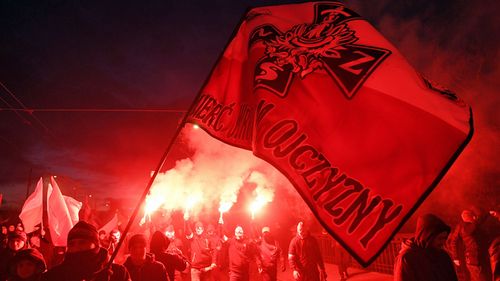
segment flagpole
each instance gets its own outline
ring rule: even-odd
[[[28,199],[30,190],[31,183],[32,173],[32,168],[31,166],[28,178],[28,180],[26,193],[25,202]]]
[[[41,231],[41,237],[44,238],[45,234],[44,223],[44,219],[47,219],[48,222],[47,203],[48,195],[47,188],[45,188],[45,183],[43,179],[43,177],[41,177],[42,181],[42,216],[40,229]]]
[[[141,206],[149,192],[150,189],[157,175],[163,166],[174,143],[181,131],[184,127],[186,123],[188,115],[195,103],[193,101],[188,111],[184,115],[182,120],[178,126],[175,132],[163,154],[159,162],[144,191],[141,195],[137,204],[122,234],[123,239],[120,239],[108,262],[107,267],[109,268],[118,254],[118,251],[122,245],[125,239],[124,238],[128,233],[132,225],[136,218]]]
[[[224,47],[218,57],[216,63],[212,67],[209,74],[205,80],[202,87],[198,92],[194,99],[189,108],[185,113],[166,149],[162,156],[158,165],[150,179],[135,208],[123,232],[122,237],[126,237],[134,221],[143,202],[148,194],[151,187],[157,175],[163,166],[170,151],[174,143],[181,131],[184,127],[187,121],[187,119],[192,110],[202,93],[203,88],[206,86],[214,71],[219,62],[223,56],[225,51],[233,39],[236,35],[241,25],[244,21],[247,14],[250,9],[247,9],[244,13],[235,29],[233,31],[229,39],[226,43]],[[110,267],[125,239],[124,238],[119,240],[115,250],[111,256],[107,265],[105,266],[108,268]]]

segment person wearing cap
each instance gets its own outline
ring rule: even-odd
[[[310,235],[308,227],[302,220],[297,226],[297,234],[290,242],[288,254],[288,259],[294,280],[309,281],[313,281],[326,280],[327,275],[317,240],[312,236]]]
[[[281,270],[284,271],[286,270],[286,264],[283,252],[278,242],[274,237],[271,232],[269,226],[262,227],[261,235],[261,239],[257,242],[257,246],[260,257],[261,263],[261,267],[260,274],[263,281],[277,281],[277,274],[278,264],[281,264]]]
[[[205,236],[203,223],[199,221],[195,223],[195,230],[194,234],[188,224],[187,220],[185,224],[186,233],[186,237],[190,242],[191,255],[190,259],[191,267],[191,281],[198,281],[211,280],[211,274],[212,270],[216,267],[216,252],[215,245],[213,245],[209,239]]]
[[[414,237],[403,242],[401,250],[396,259],[394,267],[394,281],[456,281],[458,280],[452,260],[448,254],[443,248],[451,229],[448,225],[447,225],[439,218],[432,214],[426,214],[418,218]]]
[[[124,265],[127,269],[130,275],[132,281],[167,281],[167,273],[164,265],[154,259],[154,255],[150,253],[147,253],[147,241],[144,234],[136,234],[130,238],[128,246],[130,255],[125,262]]]
[[[109,259],[107,250],[99,246],[98,230],[92,225],[84,221],[80,221],[69,231],[67,241],[67,250],[62,263],[50,269],[42,275],[42,280],[47,281],[105,281],[130,281],[130,277],[128,272],[124,266],[113,263],[110,267],[107,266]]]
[[[13,258],[9,266],[11,272],[10,277],[6,280],[11,281],[40,281],[42,274],[46,269],[45,261],[42,255],[38,250],[34,249],[25,249],[18,252]]]
[[[27,240],[27,236],[25,232],[17,230],[9,232],[7,236],[7,247],[0,251],[0,281],[5,281],[10,274],[9,271],[9,265],[12,260],[16,254],[23,249],[27,248],[26,242]]]
[[[482,212],[478,208],[472,207],[472,208],[463,210],[461,214],[461,220],[457,227],[457,230],[450,237],[451,255],[456,266],[460,266],[459,258],[460,254],[458,244],[460,240],[463,244],[465,259],[465,264],[469,273],[471,281],[487,281],[491,280],[491,272],[489,264],[488,247],[491,241],[487,234],[483,225],[487,217],[481,214]]]

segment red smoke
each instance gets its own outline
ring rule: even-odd
[[[426,77],[450,89],[471,106],[473,111],[475,132],[471,141],[440,183],[407,224],[404,231],[412,231],[416,215],[431,212],[442,216],[447,222],[452,223],[458,220],[461,210],[472,205],[480,206],[486,210],[500,202],[498,190],[500,183],[500,169],[496,160],[500,158],[500,141],[499,137],[500,117],[497,111],[500,105],[498,90],[500,86],[500,70],[499,65],[500,41],[496,33],[500,26],[497,16],[500,11],[500,6],[495,0],[476,3],[451,1],[427,2],[423,4],[397,1],[379,1],[368,4],[357,0],[352,8],[375,24],[381,33],[387,37],[406,57],[413,66]]]

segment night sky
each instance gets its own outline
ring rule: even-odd
[[[123,1],[31,1],[1,0],[0,5],[0,140],[0,190],[3,194],[4,205],[18,207],[22,204],[30,178],[33,190],[36,179],[43,175],[57,175],[64,193],[82,199],[87,193],[98,197],[137,198],[147,182],[150,173],[156,166],[179,121],[197,93],[247,7],[280,3],[276,1],[150,1],[128,4]],[[419,210],[446,214],[471,204],[480,204],[487,207],[499,202],[500,170],[496,162],[500,157],[499,125],[500,89],[499,53],[500,5],[496,0],[475,2],[458,0],[440,1],[346,1],[347,5],[369,20],[403,53],[414,67],[428,77],[453,90],[473,108],[476,132],[471,142],[430,197]]]

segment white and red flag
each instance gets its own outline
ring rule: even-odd
[[[99,229],[99,231],[103,230],[107,234],[109,234],[112,230],[117,229],[118,229],[118,215],[116,212],[110,221],[109,221]]]
[[[83,204],[71,197],[62,195],[59,187],[53,176],[51,176],[47,192],[47,208],[49,229],[52,242],[55,246],[66,246],[67,242],[67,236],[70,230],[78,221],[78,213]]]
[[[365,267],[379,254],[391,238],[437,184],[473,135],[471,109],[451,91],[436,87],[419,75],[396,49],[373,26],[339,2],[312,2],[306,3],[255,8],[248,11],[217,63],[188,114],[187,121],[198,125],[214,137],[228,144],[253,151],[255,155],[269,162],[287,177],[328,232],[345,247]]]
[[[42,224],[43,208],[43,180],[41,176],[33,193],[27,198],[23,205],[21,212],[19,216],[22,222],[26,233],[30,233],[36,230],[35,226]]]

